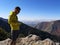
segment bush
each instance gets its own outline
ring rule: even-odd
[[[22,38],[20,37],[25,37],[24,34],[19,34],[18,38],[19,37]]]
[[[3,40],[8,39],[6,38],[10,37],[10,34],[4,30],[5,29],[0,28],[0,41]]]

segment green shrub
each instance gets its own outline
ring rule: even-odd
[[[20,37],[25,37],[24,34],[19,34],[18,38],[19,37],[22,38]]]
[[[6,38],[10,37],[10,34],[4,30],[5,29],[0,28],[0,41],[3,40],[8,39]]]

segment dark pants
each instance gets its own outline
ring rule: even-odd
[[[11,30],[11,37],[12,41],[16,41],[17,37],[18,39],[19,34],[19,30]]]

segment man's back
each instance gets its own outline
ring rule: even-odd
[[[14,12],[11,12],[10,16],[9,14],[8,23],[10,24],[11,28],[11,30],[18,30],[19,28],[18,18]]]

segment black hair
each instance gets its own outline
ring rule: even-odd
[[[15,9],[21,10],[21,8],[19,7],[15,7]]]

